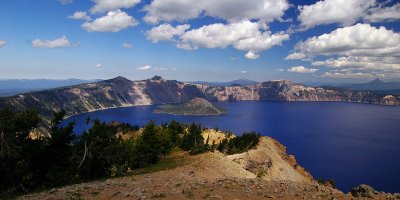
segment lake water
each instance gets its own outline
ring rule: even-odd
[[[400,107],[383,106],[349,103],[312,102],[307,103],[267,102],[257,101],[218,103],[218,105],[228,110],[227,114],[219,116],[177,116],[165,114],[157,114],[151,113],[155,106],[142,106],[111,109],[82,114],[69,118],[66,122],[75,120],[77,124],[75,132],[79,134],[89,127],[85,123],[87,115],[107,122],[115,121],[126,122],[142,126],[150,120],[158,122],[167,121],[174,119],[184,123],[198,123],[210,128],[218,127],[223,130],[232,130],[235,134],[240,134],[245,131],[256,131],[264,135],[270,136],[276,139],[287,147],[288,153],[294,154],[300,165],[306,168],[316,178],[332,178],[336,181],[338,188],[346,192],[352,187],[364,183],[372,186],[376,189],[388,192],[400,192]]]

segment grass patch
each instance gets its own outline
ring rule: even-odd
[[[133,175],[137,175],[149,173],[152,173],[164,170],[173,169],[180,166],[184,165],[185,161],[184,156],[182,152],[184,152],[181,150],[175,150],[175,151],[171,153],[172,154],[162,159],[156,164],[151,165],[147,167],[137,169],[133,170],[131,174]]]

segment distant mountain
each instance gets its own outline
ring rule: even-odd
[[[9,79],[7,80],[0,80],[0,96],[11,96],[19,93],[23,93],[42,90],[55,88],[75,85],[99,81],[100,80],[93,80],[71,79],[62,80],[42,79]]]
[[[377,78],[367,83],[355,84],[345,85],[339,86],[346,89],[354,90],[371,91],[383,91],[396,90],[400,90],[400,82],[385,82]]]
[[[65,109],[67,116],[102,109],[129,106],[180,103],[188,101],[195,98],[203,98],[209,101],[245,101],[250,100],[255,101],[259,100],[264,101],[308,101],[353,102],[386,105],[400,105],[400,97],[391,95],[383,95],[365,91],[353,91],[344,89],[329,87],[310,87],[284,80],[263,82],[244,86],[231,86],[225,87],[205,85],[199,85],[181,82],[174,80],[166,80],[158,76],[151,79],[136,81],[132,81],[122,77],[92,83],[21,94],[15,96],[0,98],[0,108],[9,107],[20,109],[33,108],[38,110],[45,119],[49,119],[54,111]]]
[[[237,79],[239,80],[235,80],[227,82],[213,82],[199,81],[189,82],[189,83],[205,85],[216,86],[238,86],[249,85],[258,83],[259,82],[247,79]]]

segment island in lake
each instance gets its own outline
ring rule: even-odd
[[[226,110],[218,107],[214,105],[210,102],[203,98],[195,98],[193,99],[188,101],[182,104],[174,105],[170,104],[162,105],[158,106],[154,111],[154,113],[163,113],[177,115],[192,115],[196,116],[215,115],[220,115],[226,113]]]

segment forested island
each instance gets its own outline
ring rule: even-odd
[[[203,98],[195,98],[184,103],[176,105],[172,104],[161,105],[157,107],[154,111],[156,113],[163,113],[177,115],[190,115],[199,116],[216,115],[220,115],[226,113],[226,110],[218,107],[214,105],[205,99]]]

